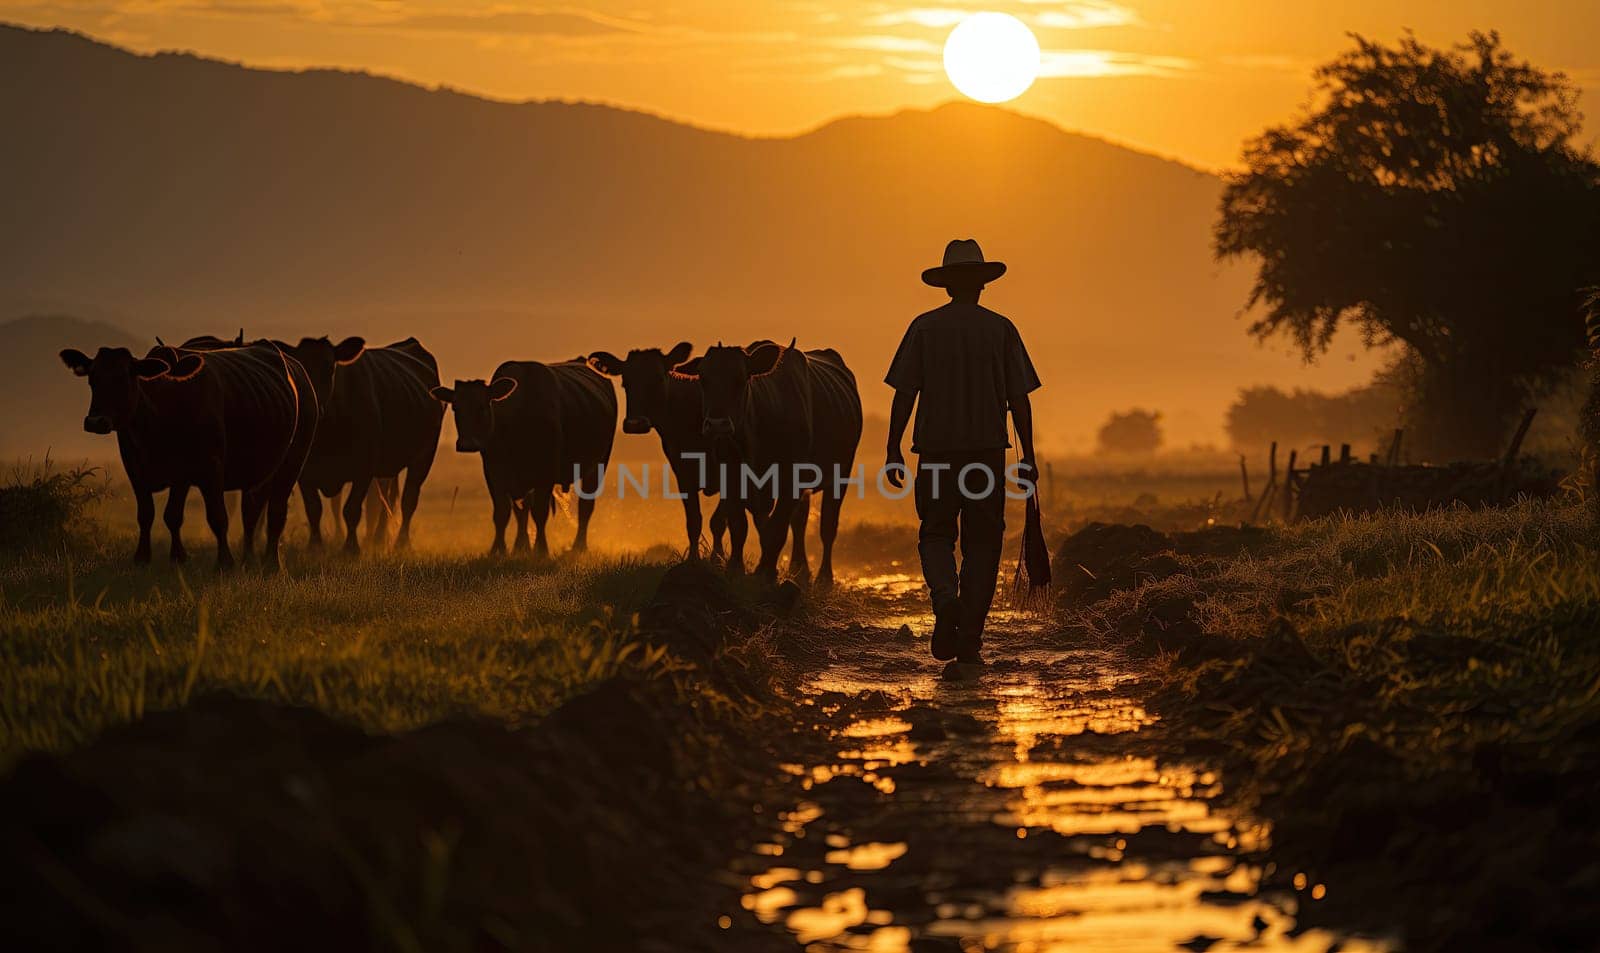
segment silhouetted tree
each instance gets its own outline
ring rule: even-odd
[[[1164,437],[1160,424],[1160,413],[1136,408],[1122,413],[1112,413],[1099,430],[1097,437],[1099,452],[1106,453],[1146,454],[1155,452],[1162,445]]]
[[[1336,394],[1300,389],[1289,392],[1271,386],[1245,387],[1227,411],[1225,426],[1232,444],[1239,449],[1257,449],[1277,440],[1287,446],[1311,443],[1352,443],[1364,447],[1386,446],[1400,415],[1401,395],[1398,387],[1384,376],[1369,384]]]
[[[1600,266],[1600,169],[1573,140],[1581,126],[1576,90],[1562,74],[1539,70],[1504,50],[1497,34],[1473,33],[1468,43],[1450,50],[1429,49],[1409,34],[1393,47],[1354,36],[1355,48],[1315,72],[1318,105],[1293,125],[1270,128],[1244,148],[1245,170],[1228,177],[1214,247],[1222,259],[1253,254],[1260,264],[1249,302],[1266,310],[1250,329],[1256,335],[1290,334],[1310,359],[1324,351],[1341,322],[1354,322],[1370,344],[1403,341],[1423,369],[1411,404],[1419,420],[1412,438],[1434,456],[1496,454],[1509,423],[1527,399],[1560,370],[1571,366],[1583,342],[1579,288],[1593,283]]]

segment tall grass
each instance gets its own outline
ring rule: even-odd
[[[40,464],[24,461],[15,463],[6,479],[0,483],[0,553],[54,548],[62,544],[72,530],[84,532],[92,527],[85,520],[85,513],[92,505],[109,496],[110,481],[99,468],[85,464],[62,470],[47,455]]]
[[[1592,936],[1592,922],[1572,898],[1589,896],[1595,845],[1593,795],[1600,778],[1600,571],[1582,502],[1572,499],[1481,510],[1452,509],[1417,515],[1387,513],[1276,529],[1243,556],[1171,555],[1163,578],[1071,612],[1076,622],[1105,638],[1136,638],[1159,653],[1153,709],[1223,763],[1230,795],[1272,820],[1274,851],[1281,868],[1330,884],[1329,900],[1301,910],[1303,916],[1402,928],[1409,949],[1476,949],[1486,935],[1527,936],[1530,926],[1555,939],[1542,948],[1569,948],[1573,929]]]
[[[374,731],[397,731],[453,716],[484,716],[515,723],[544,713],[586,685],[626,670],[650,677],[671,670],[674,662],[634,639],[630,614],[647,600],[664,566],[630,560],[566,561],[539,568],[526,561],[429,557],[333,559],[271,579],[247,573],[217,578],[208,570],[126,568],[121,557],[62,554],[22,572],[12,565],[12,583],[0,598],[0,751],[59,749],[83,743],[111,724],[137,718],[146,711],[181,706],[199,694],[223,692],[317,707]]]

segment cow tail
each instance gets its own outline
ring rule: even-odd
[[[288,356],[280,349],[275,349],[279,355],[285,378],[289,387],[291,399],[291,417],[292,427],[289,442],[291,448],[297,438],[300,419],[300,394],[291,369],[288,362]]]

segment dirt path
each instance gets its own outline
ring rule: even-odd
[[[1207,767],[1172,756],[1172,742],[1142,708],[1139,668],[1112,652],[1078,647],[1041,630],[1039,620],[998,613],[985,642],[990,663],[977,681],[943,682],[926,649],[929,624],[914,579],[892,576],[859,580],[873,622],[826,634],[832,647],[804,689],[834,727],[825,758],[789,767],[801,779],[802,799],[781,814],[782,833],[744,858],[736,873],[750,882],[743,903],[763,921],[786,930],[808,951],[1061,950],[1368,950],[1382,946],[1316,931],[1294,934],[1296,903],[1313,903],[1318,884],[1280,893],[1259,890],[1267,829],[1258,821],[1228,815],[1216,802],[1219,780]],[[907,623],[917,635],[896,634]]]

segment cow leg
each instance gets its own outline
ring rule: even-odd
[[[366,497],[373,482],[370,476],[358,478],[352,481],[343,506],[343,516],[346,528],[346,537],[343,548],[346,554],[353,556],[358,555],[360,551],[358,532]]]
[[[281,490],[274,489],[266,501],[266,533],[263,551],[263,569],[269,573],[277,573],[281,567],[279,550],[282,533],[286,524],[291,488]]]
[[[250,565],[254,558],[254,537],[266,500],[266,490],[245,491],[241,496],[240,512],[242,527],[242,548],[241,561],[243,565]]]
[[[204,498],[207,522],[215,538],[217,547],[217,557],[216,566],[219,571],[226,571],[234,566],[234,558],[228,542],[228,531],[229,517],[223,488],[222,467],[218,464],[215,470],[199,488]]]
[[[726,567],[729,574],[738,575],[745,571],[744,552],[749,526],[744,504],[736,501],[724,504],[729,538],[729,546]]]
[[[550,555],[547,532],[547,523],[551,510],[553,498],[553,487],[548,485],[537,488],[529,494],[528,503],[535,528],[534,541],[534,554],[537,559],[546,559]]]
[[[588,548],[588,528],[595,508],[596,500],[580,495],[577,504],[577,515],[578,527],[573,546],[573,552],[580,553],[586,552]]]
[[[700,538],[703,524],[698,491],[685,489],[680,489],[684,494],[683,504],[687,542],[686,561],[697,561],[700,557]]]
[[[509,493],[500,492],[491,490],[493,505],[493,521],[495,534],[490,551],[490,555],[502,555],[506,552],[505,537],[506,528],[510,520],[512,508],[512,502]]]
[[[830,587],[833,583],[833,564],[832,559],[834,543],[837,535],[844,494],[832,491],[825,491],[822,501],[819,526],[822,545],[822,559],[816,581],[820,587]]]
[[[154,520],[155,508],[153,493],[143,489],[136,489],[136,511],[139,530],[139,538],[133,558],[135,563],[146,564],[151,561],[151,528]]]
[[[394,478],[379,478],[374,481],[365,504],[365,517],[367,524],[365,539],[366,544],[381,547],[387,544],[387,535],[390,512],[398,503],[398,480]]]
[[[512,505],[517,524],[516,536],[513,546],[513,553],[523,553],[530,549],[530,540],[528,534],[528,518],[531,505],[530,501],[532,494],[521,499],[513,501]]]
[[[185,484],[174,484],[169,490],[163,514],[163,519],[171,538],[170,561],[175,564],[184,563],[188,557],[181,537],[181,531],[184,518],[184,511],[190,487]]]
[[[323,507],[322,499],[318,490],[307,481],[301,480],[298,485],[308,525],[308,548],[312,550],[320,549],[322,545],[321,522]]]
[[[791,576],[803,584],[809,582],[811,576],[806,548],[806,532],[808,527],[810,511],[810,492],[804,492],[796,502],[790,517],[790,526],[792,538],[789,571]]]
[[[710,530],[712,538],[712,554],[714,558],[721,559],[724,555],[723,538],[729,527],[729,516],[724,503],[719,497],[718,504],[713,508],[710,520]]]
[[[437,449],[437,443],[432,443],[424,454],[409,464],[406,469],[404,490],[401,500],[401,524],[395,544],[397,549],[407,549],[410,545],[410,531],[411,523],[419,501],[421,489],[431,471]]]
[[[761,551],[756,574],[770,580],[775,580],[777,576],[777,562],[786,537],[790,531],[793,509],[797,502],[792,496],[790,487],[781,474],[776,481],[772,510],[758,527]]]

